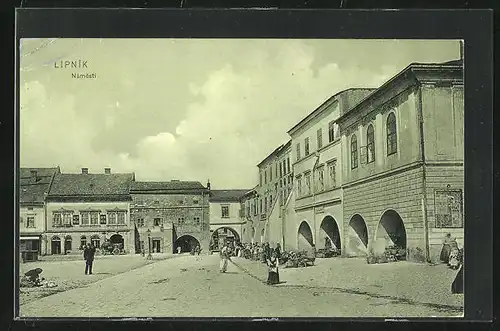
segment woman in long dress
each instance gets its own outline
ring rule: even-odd
[[[273,250],[270,257],[267,259],[268,271],[268,275],[267,284],[270,285],[279,284],[279,280],[278,263],[277,255],[275,250]]]
[[[451,234],[449,233],[444,237],[443,241],[443,245],[440,256],[440,260],[444,263],[448,264],[451,250],[451,245],[453,241],[455,241],[451,236]]]
[[[221,261],[220,264],[220,271],[221,273],[225,273],[227,270],[228,263],[229,257],[229,249],[227,245],[225,244],[224,244],[220,252]]]

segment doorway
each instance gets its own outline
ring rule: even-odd
[[[153,238],[152,241],[152,252],[155,253],[160,253],[162,252],[161,247],[161,239],[155,238]]]

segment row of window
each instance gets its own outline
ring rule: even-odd
[[[268,212],[272,206],[274,201],[278,198],[277,194],[281,194],[281,204],[283,204],[290,191],[286,183],[286,179],[278,191],[277,183],[274,192],[276,195],[271,194],[262,198],[256,198],[252,200],[248,200],[246,203],[247,213],[248,216],[256,216],[259,214],[264,214]],[[292,183],[292,177],[289,177],[288,181],[290,186]]]
[[[86,212],[82,211],[78,214],[73,214],[73,212],[53,212],[53,221],[52,223],[53,227],[63,227],[80,226],[115,225],[126,225],[126,211],[116,211],[104,213],[101,213],[97,211],[90,211]]]
[[[161,218],[154,218],[153,221],[153,226],[163,226],[163,219]],[[138,218],[136,221],[137,228],[138,227],[144,227],[145,225],[144,218]],[[177,222],[177,224],[184,224],[185,222],[185,218],[183,217],[178,217]],[[199,225],[201,220],[200,217],[193,217],[193,220],[196,225]]]
[[[391,112],[388,116],[386,121],[387,145],[387,155],[391,155],[397,153],[397,130],[396,119],[395,114]],[[367,127],[366,136],[366,140],[367,144],[365,148],[361,148],[360,154],[363,161],[366,161],[366,163],[371,163],[375,161],[375,141],[374,128],[372,124]],[[354,169],[358,167],[358,145],[356,133],[351,136],[350,148],[351,160],[351,169]]]
[[[291,170],[290,159],[288,156],[287,158],[272,164],[267,168],[260,172],[260,176],[259,183],[262,187],[262,185],[272,181],[273,179],[273,171],[274,173],[276,178],[280,178],[287,175],[287,174],[291,173]],[[279,173],[279,177],[278,176]]]
[[[335,139],[335,121],[331,121],[328,125],[328,143],[332,143]],[[317,148],[318,150],[322,148],[323,146],[323,132],[321,127],[317,131],[316,135],[317,143]],[[307,157],[310,153],[310,139],[311,138],[308,137],[304,138],[304,157]],[[296,143],[296,161],[298,161],[302,158],[301,153],[301,147],[300,143]]]
[[[315,173],[315,187],[313,188],[311,184],[311,171],[306,172],[302,175],[297,175],[297,195],[299,198],[305,196],[311,195],[313,191],[318,193],[327,190],[337,187],[336,172],[336,167],[337,163],[335,160],[326,163],[326,168],[324,164],[320,165],[316,168]],[[328,173],[328,177],[325,181],[325,167]]]
[[[135,202],[136,205],[140,205],[143,206],[145,205],[145,201],[140,199],[136,199]],[[179,199],[177,202],[178,205],[184,205],[186,201]],[[198,205],[199,203],[199,199],[193,199],[192,202],[194,205]],[[153,200],[153,205],[157,206],[160,205],[160,201],[159,200],[155,200],[154,202]]]

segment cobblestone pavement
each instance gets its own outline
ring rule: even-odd
[[[422,305],[438,309],[439,315],[455,315],[463,313],[464,298],[463,294],[451,294],[451,285],[457,273],[443,264],[437,265],[419,264],[405,261],[393,263],[375,264],[368,265],[364,258],[330,258],[328,259],[316,259],[314,266],[306,268],[280,268],[280,281],[283,283],[276,286],[283,287],[327,288],[346,293],[356,293],[375,298],[385,298],[395,301],[406,302],[411,305]],[[257,278],[264,280],[267,276],[267,266],[259,262],[235,257],[234,262],[243,269]]]
[[[328,287],[309,288],[297,286],[267,286],[253,272],[249,273],[234,264],[230,264],[227,274],[221,274],[218,270],[219,257],[216,255],[208,256],[184,256],[159,262],[103,279],[83,287],[48,296],[21,306],[21,317],[352,317],[363,316],[368,317],[455,316],[460,313],[449,308],[445,310],[437,306],[343,291]],[[258,263],[247,263],[246,267],[253,265],[262,268]],[[237,265],[242,265],[242,259],[235,259]]]
[[[53,288],[37,287],[20,289],[19,301],[21,305],[27,302],[59,292],[83,286],[120,273],[126,272],[139,267],[175,256],[171,254],[154,254],[153,260],[147,260],[140,255],[99,256],[95,258],[92,277],[84,274],[85,262],[82,256],[69,258],[66,257],[58,261],[40,261],[21,264],[19,270],[21,276],[29,270],[37,268],[44,270],[40,276],[49,281],[54,282],[57,286]]]

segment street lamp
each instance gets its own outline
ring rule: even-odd
[[[148,227],[147,234],[148,232],[148,254],[147,259],[150,260],[152,259],[151,250],[151,231]]]

